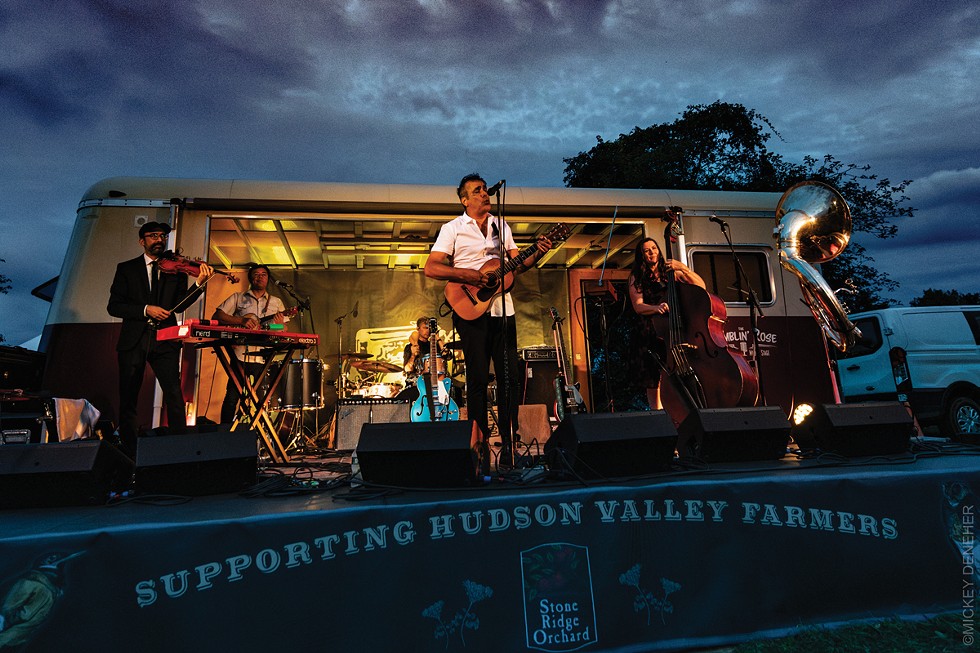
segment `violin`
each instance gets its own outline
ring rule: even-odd
[[[169,274],[174,274],[183,273],[196,278],[200,273],[200,268],[203,261],[182,256],[172,251],[168,250],[159,256],[156,262],[158,270],[162,273]],[[214,272],[225,275],[230,283],[234,284],[239,282],[238,277],[228,272],[214,268]]]

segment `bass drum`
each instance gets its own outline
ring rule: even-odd
[[[284,380],[281,383],[281,407],[285,410],[311,410],[324,408],[324,400],[322,390],[323,363],[316,359],[288,359]]]

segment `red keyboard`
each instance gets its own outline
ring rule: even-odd
[[[202,343],[218,341],[236,345],[265,345],[281,343],[285,344],[294,343],[309,346],[318,345],[320,336],[313,334],[295,333],[271,330],[257,330],[214,324],[209,324],[195,320],[190,320],[178,325],[157,330],[157,341],[179,340],[188,343]]]

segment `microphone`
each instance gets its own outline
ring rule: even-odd
[[[290,290],[294,288],[293,287],[292,285],[280,280],[277,279],[273,281],[276,285],[284,289]]]
[[[486,190],[489,196],[493,196],[497,194],[500,189],[506,182],[506,180],[501,180]]]
[[[728,227],[728,223],[714,215],[709,217],[709,221],[713,222],[717,224],[724,229]]]
[[[352,312],[352,317],[357,317],[358,315],[359,299],[355,304],[355,305]]]

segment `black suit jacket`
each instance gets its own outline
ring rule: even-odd
[[[148,329],[148,319],[144,314],[145,305],[157,305],[170,310],[186,296],[189,282],[187,274],[159,274],[159,288],[155,298],[151,296],[144,258],[142,254],[135,258],[118,264],[112,284],[107,308],[108,314],[122,319],[122,328],[117,345],[117,351],[125,351],[133,348],[140,344]],[[176,325],[176,318],[173,314],[159,325],[161,328]],[[192,301],[197,299],[204,290],[197,287]],[[175,346],[179,346],[178,342],[174,341]]]

